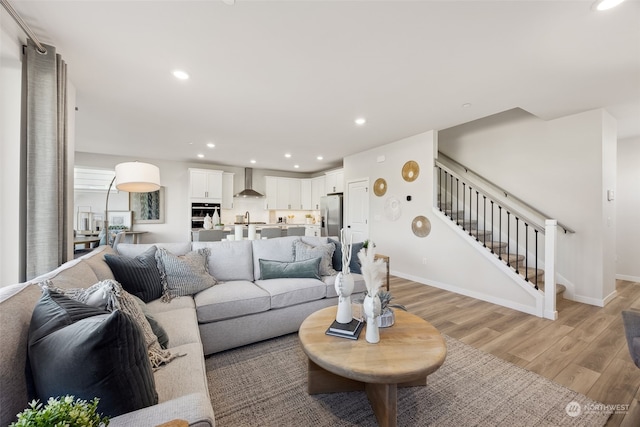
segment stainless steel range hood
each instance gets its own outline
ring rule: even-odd
[[[252,176],[253,168],[245,168],[245,189],[238,193],[234,195],[234,197],[251,198],[261,198],[266,197],[258,192],[252,189]]]

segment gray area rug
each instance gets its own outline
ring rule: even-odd
[[[478,350],[447,336],[448,357],[442,367],[428,377],[427,386],[398,389],[398,426],[587,426],[604,426],[612,411],[602,410],[595,401],[538,375]],[[359,392],[308,395],[306,390],[307,380],[307,359],[300,347],[297,333],[209,356],[206,361],[208,383],[217,427],[260,426],[377,426],[376,420],[365,393]],[[566,405],[570,405],[572,416],[567,414]]]

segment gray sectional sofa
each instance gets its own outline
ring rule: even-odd
[[[110,426],[153,426],[175,419],[185,419],[193,426],[215,426],[215,420],[208,389],[203,356],[297,331],[302,321],[314,311],[337,303],[333,275],[320,278],[276,278],[261,280],[260,259],[290,262],[294,260],[293,243],[299,239],[312,246],[327,243],[327,238],[309,237],[284,237],[275,239],[248,241],[161,243],[155,244],[179,256],[193,250],[209,247],[208,270],[219,283],[192,296],[177,297],[167,303],[159,299],[147,303],[147,308],[166,331],[169,338],[169,351],[182,354],[153,373],[158,397],[158,404],[114,417]],[[58,288],[86,288],[102,280],[115,279],[103,255],[115,253],[111,248],[103,246],[80,258],[66,263],[57,269],[26,283],[0,287],[0,427],[15,421],[16,414],[26,408],[28,402],[27,379],[25,369],[27,362],[27,339],[32,312],[42,293],[38,283],[48,279]],[[119,244],[118,254],[132,257],[141,254],[152,245]],[[365,284],[360,275],[355,274],[355,294],[365,292]]]

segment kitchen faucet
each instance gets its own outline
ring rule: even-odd
[[[250,215],[249,211],[246,211],[245,216],[247,220],[247,224],[250,224]]]

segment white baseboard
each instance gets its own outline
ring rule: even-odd
[[[574,298],[571,300],[578,302],[596,306],[599,307],[603,307],[607,304],[617,296],[617,291],[613,290],[609,295],[602,299],[595,298],[578,295],[574,295]]]
[[[621,280],[629,281],[634,282],[640,282],[640,277],[627,275],[616,274],[616,279]]]
[[[512,301],[481,293],[462,288],[456,286],[427,279],[394,271],[391,274],[398,277],[441,289],[459,294],[505,307],[529,314],[539,317],[543,317],[543,313],[538,313],[536,306],[529,306]]]

